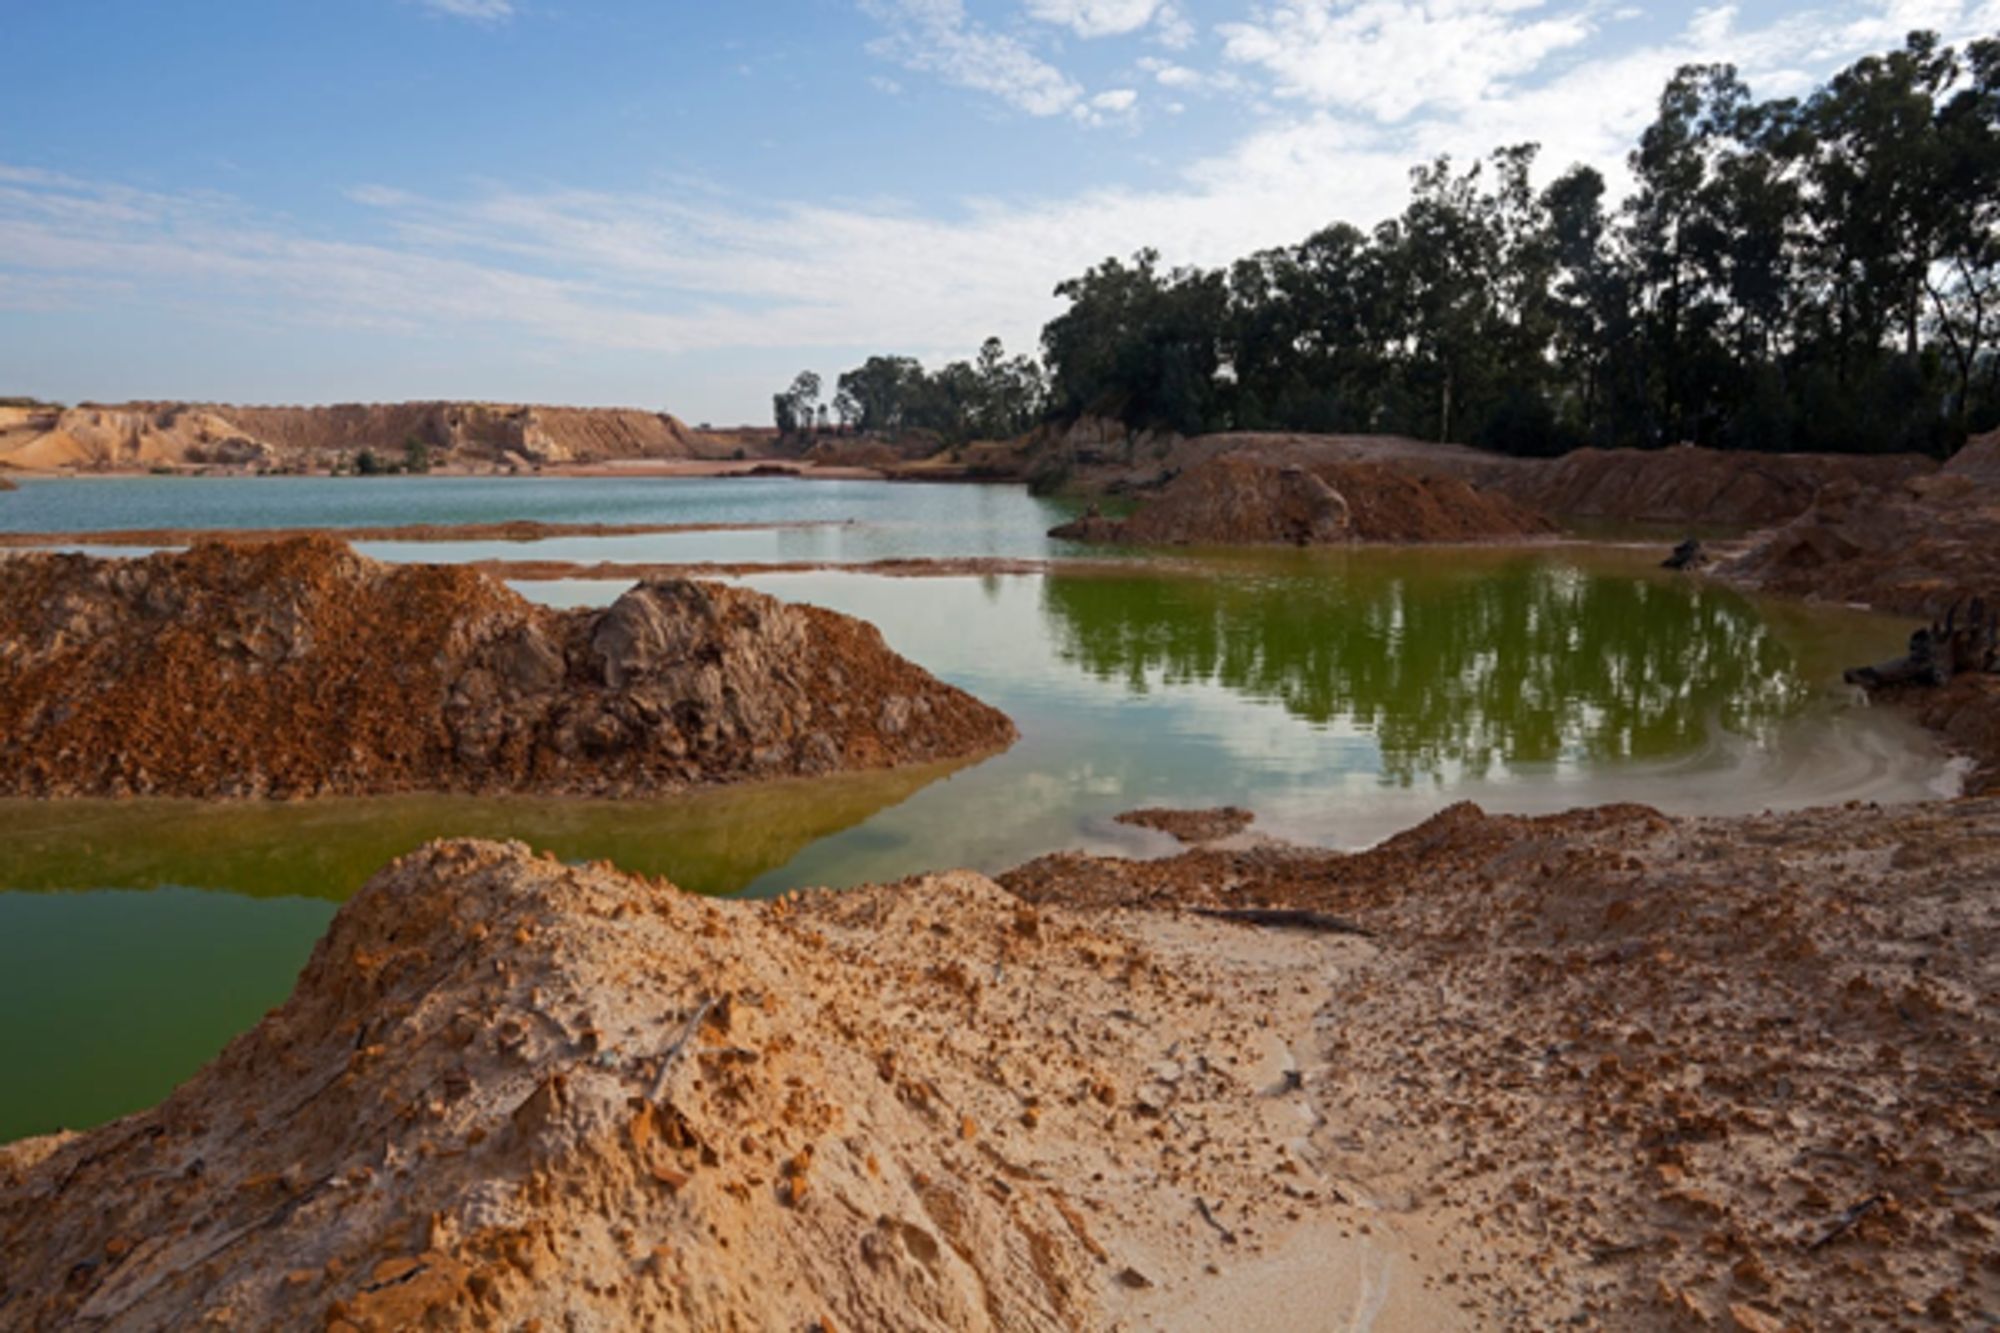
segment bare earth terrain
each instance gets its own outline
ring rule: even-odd
[[[24,553],[0,560],[0,791],[21,795],[307,796],[428,790],[633,795],[705,784],[917,763],[1002,749],[1016,735],[1008,719],[891,652],[870,624],[737,588],[672,579],[642,584],[602,611],[557,611],[532,604],[478,571],[461,566],[389,566],[362,558],[327,538],[238,546],[218,542],[130,561]]]

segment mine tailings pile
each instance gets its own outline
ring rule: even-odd
[[[34,796],[149,795],[243,797],[438,791],[632,796],[698,785],[921,763],[1003,749],[1016,734],[1006,717],[893,653],[870,624],[733,587],[675,579],[640,584],[606,610],[556,611],[530,603],[488,576],[459,566],[385,566],[325,537],[243,547],[220,542],[132,561],[34,553],[0,560],[0,793]]]
[[[437,843],[392,866],[341,908],[287,1001],[158,1107],[91,1132],[0,1147],[0,1327],[383,1329],[455,1327],[1047,1331],[1134,1326],[1131,1301],[1184,1310],[1210,1284],[1205,1273],[1290,1227],[1331,1220],[1339,1195],[1305,1182],[1281,1140],[1303,1122],[1296,1089],[1281,1099],[1251,1094],[1247,1058],[1274,1023],[1302,1026],[1314,1001],[1288,978],[1325,967],[1324,945],[1276,938],[1256,963],[1174,951],[1118,926],[1032,908],[971,873],[765,902],[710,901],[602,866],[565,866],[516,844]],[[1215,1149],[1148,1133],[1168,1098]],[[1293,1127],[1277,1133],[1265,1118],[1282,1104]]]
[[[1482,490],[1458,478],[1372,463],[1330,462],[1307,465],[1228,455],[1201,464],[1178,477],[1124,520],[1092,515],[1052,530],[1051,536],[1080,541],[1135,545],[1334,545],[1350,543],[1444,543],[1540,536],[1554,532],[1551,523],[1505,496]]]
[[[123,469],[217,465],[242,466],[325,467],[369,451],[388,461],[399,461],[412,446],[422,446],[435,462],[527,465],[624,459],[674,459],[728,456],[736,442],[694,431],[670,414],[637,410],[435,401],[305,407],[264,407],[166,402],[0,409],[0,461],[31,469]]]

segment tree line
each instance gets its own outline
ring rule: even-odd
[[[930,432],[950,446],[977,438],[998,439],[1019,435],[1041,421],[1048,400],[1042,365],[1027,356],[1009,357],[1000,338],[987,338],[974,361],[952,361],[934,374],[908,356],[870,356],[863,365],[838,375],[831,403],[820,401],[825,387],[818,373],[803,371],[786,391],[773,396],[774,420],[780,432],[787,435],[820,433],[838,425],[842,430],[898,435],[914,432]]]
[[[1897,50],[1859,60],[1807,96],[1756,101],[1730,64],[1682,66],[1663,89],[1655,118],[1628,157],[1633,189],[1613,207],[1601,172],[1577,165],[1536,189],[1536,144],[1512,145],[1462,169],[1445,156],[1414,169],[1406,209],[1370,230],[1336,222],[1295,245],[1258,252],[1223,268],[1163,267],[1155,250],[1106,261],[1055,288],[1068,307],[1043,329],[1041,366],[987,344],[976,367],[957,362],[932,377],[909,358],[876,358],[840,378],[835,411],[863,429],[932,428],[952,439],[1011,434],[1033,420],[1112,415],[1134,428],[1393,433],[1539,455],[1586,445],[1653,447],[1685,440],[1726,449],[1946,452],[2000,420],[2000,39],[1980,39],[1958,51],[1919,31]]]

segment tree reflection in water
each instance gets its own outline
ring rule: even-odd
[[[1102,679],[1123,679],[1135,693],[1184,682],[1216,682],[1318,725],[1344,723],[1376,735],[1386,778],[1405,784],[1452,770],[1481,777],[1498,765],[1667,758],[1696,751],[1716,729],[1760,739],[1803,706],[1811,691],[1792,653],[1745,598],[1711,584],[1589,571],[1534,556],[1433,550],[1423,557],[1367,553],[1207,579],[1051,577],[1045,582],[1044,611],[1061,656]]]

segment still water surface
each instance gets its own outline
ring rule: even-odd
[[[1905,627],[1877,617],[1766,602],[1652,569],[1658,554],[1593,547],[1527,550],[1379,551],[1213,556],[1203,577],[1071,575],[889,579],[836,571],[754,576],[752,587],[869,618],[898,650],[1011,714],[1024,736],[1009,753],[976,763],[621,803],[406,798],[264,806],[164,802],[0,803],[0,1104],[0,1139],[103,1119],[155,1100],[282,996],[337,903],[392,857],[438,835],[515,836],[575,859],[604,857],[710,894],[849,884],[960,864],[995,871],[1060,846],[1150,854],[1171,844],[1109,818],[1140,804],[1248,804],[1266,832],[1339,846],[1363,846],[1459,798],[1518,812],[1630,799],[1689,814],[1932,795],[1944,766],[1926,736],[1855,701],[1837,682],[1841,666],[1892,652]],[[730,521],[780,521],[813,508],[854,529],[844,550],[1034,554],[1050,511],[1015,490],[835,483],[675,481],[637,517],[594,482],[53,482],[14,494],[100,493],[103,506],[63,500],[69,529],[191,524],[124,486],[196,496],[188,510],[227,523],[230,493],[265,525],[526,517],[616,521],[710,521],[657,515],[728,512]],[[522,584],[524,594],[562,605],[606,604],[622,583]],[[304,513],[258,488],[296,487],[335,497],[333,510]],[[55,528],[46,515],[23,523],[0,496],[0,526]],[[349,492],[369,493],[370,508],[342,508]],[[459,510],[428,507],[440,485]]]

